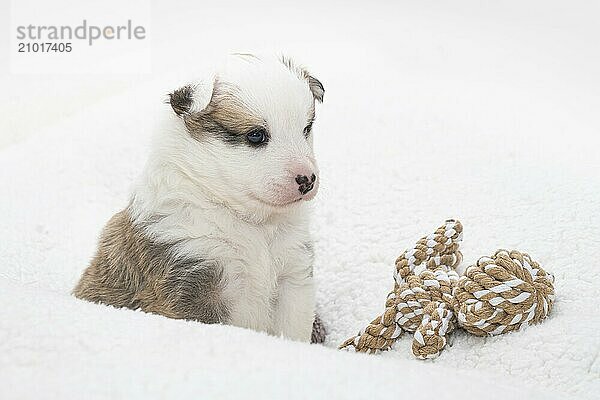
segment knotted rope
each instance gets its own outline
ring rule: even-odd
[[[460,278],[454,290],[456,301],[455,309],[460,325],[469,332],[478,336],[495,335],[517,330],[524,324],[528,325],[538,323],[547,317],[554,301],[553,276],[546,273],[528,254],[515,251],[499,250],[491,257],[481,257],[476,264],[467,268],[465,275]]]
[[[431,235],[421,238],[412,250],[407,250],[398,257],[394,274],[394,288],[387,297],[384,313],[376,318],[356,336],[345,341],[340,347],[354,346],[356,351],[372,353],[381,350],[389,349],[403,331],[415,332],[422,321],[423,308],[433,301],[443,302],[449,305],[453,304],[452,287],[458,280],[458,276],[454,268],[460,261],[462,256],[458,249],[458,245],[462,238],[462,226],[459,221],[449,220]]]
[[[397,259],[394,274],[394,288],[387,296],[384,313],[376,318],[355,336],[341,344],[339,348],[354,347],[355,351],[371,353],[389,349],[403,331],[414,332],[412,351],[417,358],[432,358],[437,356],[447,343],[447,336],[457,324],[475,335],[495,335],[519,329],[524,324],[538,323],[548,316],[554,300],[553,276],[548,274],[526,254],[515,251],[498,250],[492,257],[483,257],[474,265],[467,268],[465,275],[459,279],[455,269],[462,259],[462,255],[458,249],[462,238],[462,224],[455,220],[447,220],[434,234],[421,238],[413,249],[406,251]]]

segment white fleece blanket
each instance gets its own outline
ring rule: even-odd
[[[317,149],[323,176],[322,190],[314,206],[314,229],[317,256],[318,310],[329,332],[325,346],[299,344],[238,328],[188,322],[78,301],[69,293],[94,251],[96,238],[106,219],[126,204],[129,189],[143,162],[152,119],[149,113],[130,110],[149,110],[160,92],[152,86],[104,102],[55,127],[0,152],[0,220],[0,398],[282,398],[388,398],[426,395],[431,398],[542,398],[555,397],[594,398],[599,390],[600,315],[598,308],[600,274],[597,261],[600,241],[600,187],[593,168],[582,170],[569,166],[572,160],[586,154],[585,145],[576,143],[562,152],[558,131],[546,130],[547,139],[523,135],[531,121],[490,128],[501,119],[490,111],[474,120],[461,121],[460,107],[432,95],[434,89],[409,90],[379,109],[371,107],[355,117],[362,100],[349,97],[349,89],[334,79],[316,125]],[[392,282],[393,260],[405,248],[449,217],[457,217],[464,223],[464,265],[501,247],[525,250],[556,276],[556,303],[550,318],[542,324],[505,336],[481,338],[455,332],[453,343],[435,361],[417,361],[410,353],[410,335],[403,336],[391,352],[370,356],[336,350],[336,346],[380,312]],[[578,165],[593,166],[596,160],[582,157]],[[490,118],[490,127],[481,127],[479,121]],[[438,121],[425,109],[436,110]]]

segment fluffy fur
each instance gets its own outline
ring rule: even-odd
[[[77,296],[88,300],[149,311],[172,317],[236,325],[304,341],[310,340],[314,318],[315,295],[312,274],[312,247],[309,232],[309,217],[305,202],[312,199],[318,190],[318,170],[312,149],[312,128],[316,100],[322,101],[324,90],[320,82],[288,59],[260,58],[237,54],[210,84],[189,84],[175,91],[170,96],[171,110],[159,128],[150,158],[135,188],[131,204],[109,222],[103,233],[96,256],[74,291]],[[261,128],[266,134],[265,142],[258,145],[248,142],[247,133]],[[298,178],[312,176],[315,183],[308,192]]]

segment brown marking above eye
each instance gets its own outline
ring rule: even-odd
[[[263,119],[255,115],[237,98],[235,94],[229,86],[219,84],[216,88],[209,104],[205,109],[186,118],[185,120],[188,130],[194,138],[199,139],[210,136],[219,138],[228,144],[237,145],[257,145],[248,141],[247,133],[254,130],[258,127],[265,127],[267,123]],[[266,144],[265,140],[260,144]]]
[[[258,126],[264,126],[263,119],[255,115],[239,100],[235,93],[224,92],[215,94],[211,103],[209,113],[211,117],[229,130],[237,132],[241,135],[245,135],[248,131]]]

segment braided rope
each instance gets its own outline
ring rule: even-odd
[[[414,339],[412,345],[412,351],[415,356],[420,359],[433,358],[437,357],[441,351],[446,346],[447,340],[446,335],[454,329],[454,325],[453,321],[454,313],[449,309],[445,303],[436,301],[430,303],[424,308],[423,319],[421,324],[414,334]]]
[[[404,252],[397,259],[394,274],[394,288],[386,298],[385,311],[357,334],[342,343],[340,349],[353,347],[355,351],[373,353],[390,348],[403,331],[414,332],[412,348],[413,354],[420,359],[437,357],[447,342],[446,335],[455,329],[456,324],[475,335],[495,335],[517,330],[522,326],[540,322],[551,312],[554,300],[554,276],[545,272],[528,254],[515,251],[499,250],[491,257],[482,257],[473,265],[467,268],[465,275],[459,278],[454,268],[463,260],[458,247],[462,239],[462,225],[457,220],[448,220],[431,235],[421,238],[412,249]]]
[[[537,323],[547,317],[551,310],[554,301],[553,276],[545,272],[528,254],[517,251],[498,250],[492,257],[481,257],[476,264],[467,268],[465,275],[461,277],[454,290],[454,296],[457,301],[456,311],[459,325],[471,333],[480,336],[501,334],[520,329],[521,325]]]
[[[447,220],[444,225],[440,226],[433,234],[422,238],[417,242],[413,249],[405,251],[396,260],[396,268],[394,274],[394,288],[387,296],[384,313],[376,318],[355,336],[347,339],[339,348],[354,347],[355,351],[372,353],[381,350],[388,350],[401,334],[403,330],[413,332],[418,328],[422,320],[423,308],[432,301],[444,302],[450,306],[453,304],[452,287],[459,277],[453,269],[463,257],[458,250],[459,244],[462,239],[462,225],[456,220]]]

